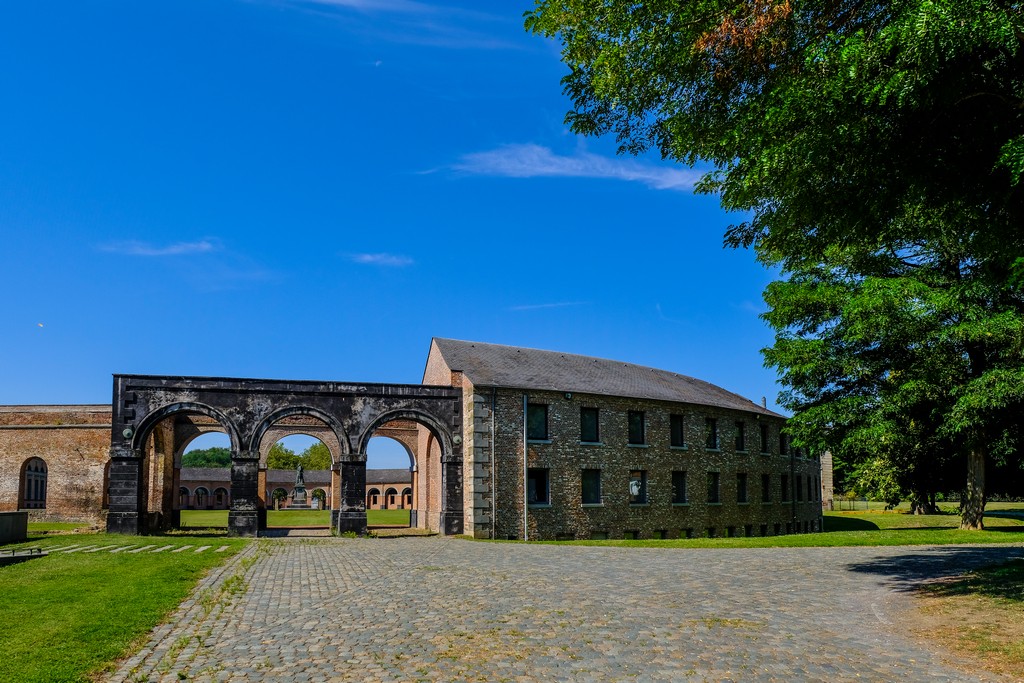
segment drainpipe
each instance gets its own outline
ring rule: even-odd
[[[523,393],[523,430],[522,434],[523,440],[523,483],[524,487],[523,494],[523,540],[528,542],[528,469],[527,465],[528,453],[528,443],[527,439],[528,429],[527,421],[528,405],[528,395]]]
[[[491,537],[492,541],[496,537],[495,530],[496,520],[495,516],[496,510],[496,487],[495,489],[496,477],[495,471],[496,467],[495,446],[496,436],[495,429],[496,393],[496,387],[492,387],[491,396],[491,427],[490,431],[491,481]]]
[[[797,496],[799,492],[796,482],[795,475],[795,455],[792,443],[787,441],[789,451],[790,463],[790,485],[792,488],[791,492],[792,521],[794,529],[798,526],[797,515]]]

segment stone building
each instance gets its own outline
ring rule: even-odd
[[[668,538],[693,536],[770,535],[821,530],[821,462],[790,447],[782,430],[786,418],[735,394],[692,377],[627,363],[557,352],[435,338],[432,342],[422,383],[461,387],[464,405],[464,518],[466,530],[479,537],[543,539],[626,538]]]
[[[315,500],[332,511],[332,525],[337,531],[366,530],[366,509],[408,508],[412,526],[481,537],[533,539],[640,538],[783,534],[821,530],[822,462],[790,447],[783,433],[784,417],[713,384],[675,373],[621,362],[555,352],[437,338],[431,342],[421,385],[383,385],[115,375],[114,403],[104,406],[0,406],[0,510],[29,509],[34,517],[90,519],[129,533],[178,526],[180,509],[228,509],[231,532],[250,536],[265,525],[266,509],[288,504],[295,474],[265,467],[271,444],[290,434],[314,435],[326,444],[335,463],[332,471],[306,472],[306,485]],[[230,435],[233,466],[224,470],[181,468],[181,454],[194,438],[212,430]],[[390,436],[409,453],[410,469],[381,473],[366,469],[366,444],[372,436]]]

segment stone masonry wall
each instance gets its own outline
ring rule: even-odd
[[[641,538],[744,535],[771,535],[821,530],[820,463],[815,459],[780,454],[779,430],[784,420],[745,412],[690,405],[603,396],[530,391],[530,402],[548,405],[548,440],[528,443],[528,467],[549,469],[550,504],[528,506],[529,539]],[[497,538],[521,538],[524,482],[522,456],[523,392],[502,389],[498,393],[496,448]],[[580,407],[599,408],[599,445],[585,445],[580,443]],[[601,470],[601,505],[582,505],[582,469]],[[644,411],[646,444],[638,446],[628,445],[627,412]],[[647,480],[647,504],[629,504],[630,470],[644,470]],[[686,448],[670,447],[670,414],[685,415]],[[672,471],[686,471],[687,503],[673,503]],[[717,419],[719,449],[705,448],[705,418]],[[710,472],[719,473],[721,503],[708,503],[708,481]],[[745,423],[746,451],[738,453],[735,442],[737,420]],[[760,424],[769,424],[769,454],[760,453]],[[738,474],[746,474],[747,503],[737,503]],[[763,474],[769,476],[769,502],[763,502],[761,487]],[[784,502],[781,487],[785,475],[790,493]]]
[[[106,464],[109,458],[111,414],[109,405],[91,406],[0,406],[0,511],[17,510],[23,466],[28,459],[39,456],[47,464],[47,509],[31,511],[32,519],[88,521],[99,522],[102,515],[103,493]]]

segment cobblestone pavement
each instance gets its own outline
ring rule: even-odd
[[[1023,547],[949,547],[728,549],[653,549],[477,543],[459,539],[407,538],[399,539],[261,539],[208,578],[168,625],[158,629],[149,643],[114,675],[112,681],[849,681],[992,681],[1005,679],[954,668],[940,651],[909,636],[905,615],[914,600],[907,590],[923,579],[952,575],[975,566],[1024,556]]]

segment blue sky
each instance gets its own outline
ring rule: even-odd
[[[771,277],[748,252],[722,249],[722,235],[732,220],[712,198],[691,193],[699,172],[660,161],[659,156],[617,157],[613,139],[582,139],[567,131],[557,44],[524,33],[521,15],[531,4],[396,0],[213,0],[149,3],[103,2],[3,3],[0,11],[0,230],[5,314],[0,319],[0,404],[109,402],[112,373],[173,374],[418,383],[432,335],[525,346],[624,360],[693,375],[773,406],[777,388],[758,351],[772,340],[758,315],[764,308],[760,293]]]

